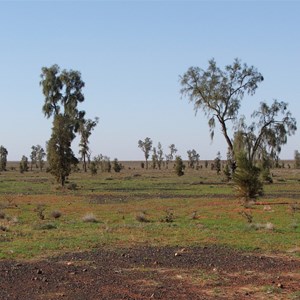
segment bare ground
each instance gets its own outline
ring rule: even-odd
[[[0,299],[124,299],[300,299],[300,259],[276,255],[271,257],[257,254],[250,254],[215,246],[208,247],[179,248],[169,247],[160,248],[150,247],[142,247],[130,249],[104,250],[99,249],[88,252],[71,253],[45,260],[29,262],[0,260]]]

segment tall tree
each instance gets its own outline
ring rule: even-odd
[[[245,64],[242,64],[239,59],[235,59],[231,65],[227,65],[223,71],[217,66],[216,62],[213,58],[210,62],[206,71],[198,67],[190,67],[186,73],[181,78],[181,94],[188,97],[190,102],[194,103],[194,109],[196,113],[201,108],[208,118],[208,122],[211,139],[213,139],[216,122],[220,124],[224,136],[230,150],[233,151],[233,146],[232,139],[229,135],[228,130],[228,123],[236,121],[238,116],[240,105],[245,93],[253,96],[260,82],[263,81],[263,77],[253,66],[249,67]]]
[[[6,148],[5,147],[1,145],[0,148],[0,171],[6,171],[7,159],[8,152]]]
[[[44,164],[44,159],[46,155],[46,154],[43,148],[39,145],[34,146],[34,145],[31,147],[32,151],[30,156],[31,160],[31,171],[33,166],[35,163],[36,168],[39,168],[41,172],[42,171]]]
[[[198,168],[200,156],[195,149],[192,149],[187,151],[189,163],[188,161],[188,167],[192,168],[194,169],[196,165]]]
[[[90,160],[90,154],[89,156],[90,151],[89,146],[89,138],[92,132],[98,123],[100,118],[96,117],[95,120],[87,119],[89,120],[82,120],[79,127],[79,132],[81,137],[79,147],[80,145],[80,149],[79,152],[81,156],[83,163],[83,168],[84,172],[87,172],[87,165],[86,161],[87,159],[89,164]]]
[[[163,151],[161,143],[159,141],[157,148],[157,163],[159,170],[161,170],[161,166],[163,162]]]
[[[146,169],[148,169],[148,160],[150,153],[150,152],[152,148],[152,140],[148,137],[146,137],[144,141],[140,140],[138,142],[138,147],[143,151],[145,159],[146,165]]]
[[[78,104],[84,101],[84,96],[82,92],[82,89],[85,85],[81,78],[80,72],[72,70],[69,71],[65,70],[61,71],[57,64],[50,67],[51,68],[43,67],[42,69],[40,85],[42,86],[42,90],[45,97],[45,101],[43,107],[43,112],[47,118],[54,117],[51,137],[48,143],[47,150],[47,157],[49,164],[50,171],[63,186],[67,177],[71,171],[71,165],[77,162],[71,148],[71,144],[74,139],[86,112],[78,110]]]
[[[166,167],[168,170],[168,166],[169,162],[172,162],[174,158],[175,153],[176,155],[177,150],[175,146],[175,144],[171,144],[169,147],[170,151],[170,153],[166,155]]]
[[[33,166],[34,165],[35,165],[37,169],[38,165],[37,167],[37,151],[36,146],[32,146],[31,148],[32,150],[30,155],[31,163],[30,168],[32,172]]]

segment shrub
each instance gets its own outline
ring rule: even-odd
[[[120,163],[119,162],[117,158],[115,158],[113,162],[113,170],[118,173],[119,172],[122,170],[122,164]]]
[[[147,218],[144,212],[141,212],[143,213],[138,213],[140,214],[136,215],[136,220],[140,222],[146,222],[144,223],[150,222]]]
[[[162,221],[160,222],[164,222],[169,223],[173,222],[175,217],[174,218],[174,214],[172,210],[168,209],[167,211],[166,209],[166,216],[160,220]]]
[[[258,196],[261,196],[263,193],[263,186],[261,181],[259,180],[260,170],[258,167],[254,166],[252,162],[248,159],[245,153],[239,153],[237,160],[237,168],[235,173],[233,177],[235,185],[235,188],[239,196],[246,200],[246,203],[250,199],[254,199]]]
[[[83,216],[82,221],[84,222],[97,223],[98,221],[94,214],[92,213],[87,213],[87,214]]]
[[[62,214],[60,211],[56,210],[54,211],[52,211],[51,216],[56,219],[60,218]]]
[[[175,167],[175,171],[178,176],[183,176],[184,174],[185,165],[184,165],[182,160],[180,156],[176,156]]]

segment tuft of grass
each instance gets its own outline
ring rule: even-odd
[[[146,223],[150,222],[147,218],[144,212],[139,213],[137,216],[136,214],[136,219],[137,221]]]
[[[57,210],[53,210],[55,211],[52,211],[51,216],[55,219],[57,219],[61,217],[62,215],[63,214],[59,211]]]
[[[48,230],[55,229],[58,227],[55,224],[51,223],[47,223],[43,224],[38,224],[34,226],[34,229],[37,230]]]
[[[92,213],[88,213],[82,217],[82,221],[84,222],[91,223],[97,223],[98,221],[94,214]]]

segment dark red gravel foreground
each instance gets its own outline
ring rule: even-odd
[[[103,250],[99,249],[88,252],[70,253],[57,257],[45,260],[30,262],[0,260],[0,299],[29,299],[154,299],[292,299],[300,293],[300,260],[296,258],[282,257],[277,256],[271,257],[255,254],[248,254],[217,246],[180,248],[168,247],[161,248],[149,247],[143,247],[131,249]]]

